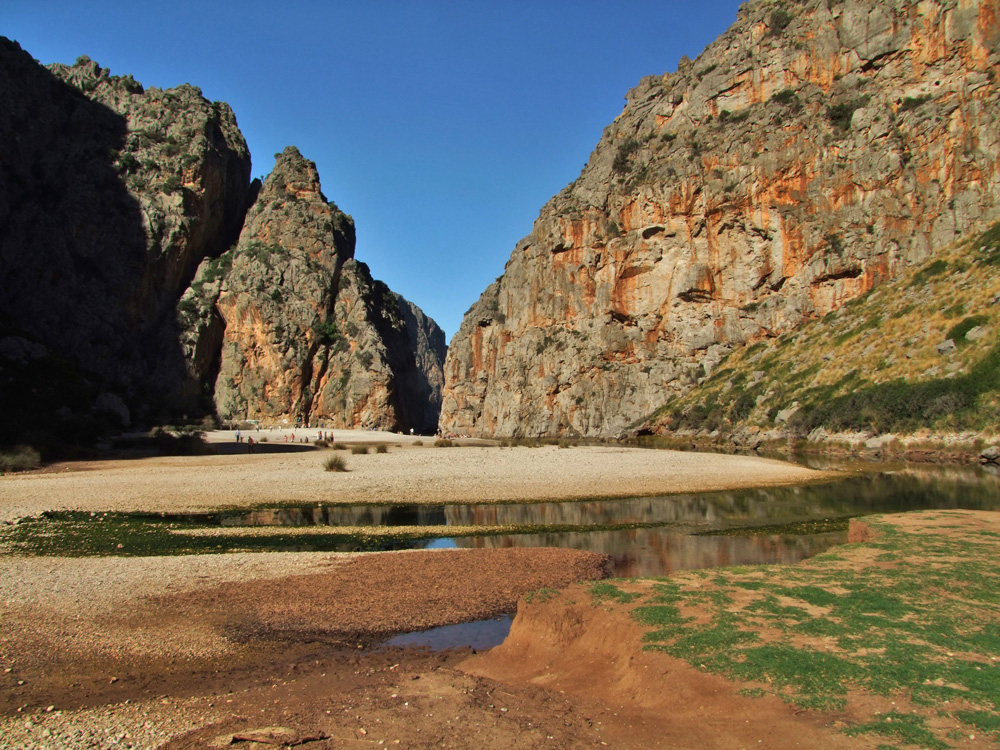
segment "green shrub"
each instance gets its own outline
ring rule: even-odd
[[[927,265],[914,274],[911,284],[913,287],[922,286],[933,277],[946,272],[949,266],[948,262],[942,259],[937,259]]]
[[[346,463],[343,457],[339,455],[331,455],[324,460],[323,465],[324,470],[330,472],[346,472],[347,470]]]
[[[629,171],[631,164],[631,158],[641,147],[641,143],[632,137],[620,144],[612,165],[612,171],[619,173],[624,173]]]
[[[318,439],[314,441],[314,446],[321,448],[329,448],[330,444],[327,440]]]
[[[350,450],[353,455],[367,455],[369,451],[367,446],[360,445],[352,446]]]
[[[17,446],[0,452],[0,473],[4,473],[33,470],[39,467],[41,463],[41,457],[37,450],[29,446]]]
[[[981,261],[988,265],[1000,265],[1000,221],[982,234],[974,241],[973,246],[981,252]]]
[[[786,88],[776,93],[772,97],[772,101],[780,105],[787,106],[799,103],[799,100],[794,90],[790,88]]]
[[[844,251],[844,242],[840,235],[833,233],[829,233],[824,236],[824,239],[833,252],[838,255],[842,255]]]
[[[162,428],[157,428],[152,435],[152,440],[158,452],[162,455],[184,456],[195,455],[205,455],[213,452],[212,448],[207,444],[204,438],[204,433],[196,430],[187,433],[175,434],[167,431]]]
[[[313,332],[317,340],[320,344],[328,346],[335,343],[339,337],[338,330],[335,321],[331,320],[317,322],[313,327]]]
[[[966,318],[951,328],[944,338],[953,340],[958,345],[962,345],[968,343],[965,338],[966,334],[973,328],[988,322],[989,318],[984,315],[975,315]]]
[[[866,96],[851,101],[830,105],[827,109],[827,117],[834,129],[844,133],[850,129],[854,111],[865,106],[870,99]]]
[[[421,446],[424,444],[423,441],[418,439],[418,440],[413,441],[412,445],[417,446]]]
[[[772,35],[780,35],[787,27],[791,22],[793,17],[789,12],[781,8],[773,11],[770,16],[769,25],[769,33]]]
[[[388,446],[382,444],[376,445],[376,454],[388,454]]]
[[[905,97],[901,105],[901,111],[910,111],[916,109],[928,101],[932,99],[932,95],[924,95],[926,96],[914,97]]]
[[[831,105],[827,108],[827,117],[832,126],[836,129],[841,131],[845,131],[849,130],[854,111],[854,107],[849,103],[839,103],[841,104]]]
[[[161,186],[163,192],[168,194],[176,192],[182,189],[182,182],[180,177],[176,175],[169,175],[163,182]]]

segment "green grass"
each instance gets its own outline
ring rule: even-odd
[[[858,736],[864,734],[873,734],[898,740],[906,745],[913,745],[931,750],[947,750],[951,745],[941,740],[927,728],[924,717],[911,714],[903,714],[893,711],[888,714],[882,715],[869,722],[851,727],[844,732],[851,736]]]
[[[10,449],[0,450],[0,473],[6,473],[32,470],[38,468],[41,464],[41,457],[38,451],[29,446],[16,446]]]
[[[591,585],[590,592],[593,598],[599,602],[607,600],[612,600],[623,603],[629,602],[641,597],[641,594],[625,592],[616,585],[606,581],[602,581]]]
[[[325,471],[330,472],[344,472],[348,471],[344,458],[339,455],[332,455],[325,458],[322,465]]]
[[[964,345],[968,343],[965,337],[968,332],[975,327],[985,324],[989,321],[989,317],[984,315],[974,315],[964,319],[959,323],[949,329],[945,336],[946,339],[952,339],[957,345]]]
[[[913,713],[892,713],[847,728],[848,734],[882,736],[897,742],[931,748],[947,748],[946,737],[925,721],[938,713],[979,732],[1000,732],[1000,564],[994,536],[965,526],[945,537],[931,526],[918,533],[905,533],[878,517],[867,520],[877,533],[876,541],[864,546],[877,554],[851,560],[852,546],[790,567],[720,569],[707,578],[682,572],[666,583],[650,583],[645,597],[635,601],[631,616],[645,628],[646,647],[684,659],[696,667],[748,683],[747,690],[771,693],[805,709],[843,710],[857,691],[903,699],[913,705]],[[941,511],[928,514],[939,525],[950,524],[955,511]]]
[[[524,598],[527,603],[543,603],[559,596],[560,592],[554,589],[548,587],[545,587],[526,593]]]

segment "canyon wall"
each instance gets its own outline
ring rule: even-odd
[[[48,359],[49,371],[76,367],[84,390],[99,391],[116,416],[128,422],[126,405],[151,411],[195,409],[202,394],[190,382],[178,339],[175,305],[203,257],[219,254],[237,239],[243,219],[249,186],[250,156],[231,110],[226,104],[206,100],[197,88],[147,89],[130,77],[118,77],[84,56],[73,65],[42,67],[14,43],[0,38],[0,155],[0,316],[5,334],[15,335],[3,350],[13,353],[14,367]],[[51,393],[37,409],[79,409],[71,393]]]
[[[354,222],[321,194],[315,166],[287,148],[263,186],[250,180],[250,154],[229,105],[206,100],[195,86],[148,90],[130,76],[115,76],[85,56],[72,65],[42,66],[14,42],[0,37],[0,254],[0,398],[5,408],[0,444],[28,437],[31,442],[90,441],[110,427],[199,417],[217,411],[224,418],[324,419],[338,426],[435,429],[443,379],[444,335],[418,308],[395,295],[354,258]]]
[[[221,276],[217,298],[211,300],[224,321],[221,363],[215,390],[219,416],[226,420],[257,419],[261,421],[392,430],[406,428],[434,432],[438,418],[429,392],[420,392],[421,384],[435,379],[440,384],[444,352],[431,356],[420,345],[434,323],[371,276],[366,266],[354,259],[355,235],[354,221],[322,194],[316,166],[291,146],[281,153],[252,207],[236,247],[220,259],[205,263],[188,298],[205,299],[205,286]]]
[[[782,334],[830,312],[929,257],[938,249],[1000,217],[1000,3],[995,0],[810,0],[799,2],[750,2],[741,6],[736,23],[694,61],[683,59],[675,73],[645,78],[628,94],[625,109],[604,133],[582,174],[544,207],[530,234],[516,245],[502,275],[469,310],[447,354],[441,424],[443,432],[495,436],[578,435],[615,436],[641,425],[648,415],[703,381],[734,348]]]

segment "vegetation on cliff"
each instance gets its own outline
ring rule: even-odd
[[[514,437],[568,434],[612,436],[626,433],[657,408],[689,392],[735,351],[758,342],[778,341],[935,257],[966,233],[982,231],[1000,216],[1000,85],[995,72],[1000,61],[1000,29],[992,5],[878,0],[775,2],[744,3],[735,24],[694,61],[682,60],[676,73],[646,78],[628,94],[624,111],[605,131],[582,174],[544,207],[530,235],[517,244],[503,274],[469,311],[449,350],[441,427],[448,432]]]
[[[316,174],[275,174],[264,187],[250,181],[250,155],[228,104],[207,101],[194,85],[148,90],[130,76],[115,76],[85,56],[72,65],[41,66],[15,43],[0,37],[0,147],[0,383],[5,412],[0,431],[0,445],[25,441],[47,450],[57,443],[93,443],[98,436],[122,427],[213,415],[218,405],[228,418],[261,414],[307,416],[335,398],[352,403],[337,412],[336,423],[435,429],[438,398],[443,349],[418,351],[433,335],[435,324],[372,278],[364,265],[353,260],[354,229],[352,220],[320,195]],[[269,364],[242,377],[222,355],[225,340],[230,354],[250,311],[268,323],[263,339]],[[368,404],[379,420],[358,420],[353,414]],[[309,380],[327,371],[339,387]],[[239,300],[241,315],[227,315],[229,300]],[[307,163],[291,148],[284,162]],[[260,196],[247,220],[247,208],[259,191]],[[253,343],[245,351],[263,354]]]
[[[784,336],[738,350],[693,391],[663,407],[645,426],[659,432],[683,430],[752,439],[751,435],[802,438],[840,431],[865,434],[953,432],[1000,433],[1000,282],[995,271],[1000,263],[1000,223],[938,254],[928,262]]]

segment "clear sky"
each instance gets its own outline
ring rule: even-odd
[[[317,164],[325,196],[355,218],[358,240],[356,257],[370,266],[373,274],[434,318],[451,339],[467,309],[502,270],[516,242],[528,233],[542,206],[578,175],[603,131],[623,109],[625,93],[644,76],[674,71],[682,54],[694,58],[736,19],[737,0],[631,0],[508,0],[498,1],[306,0],[219,2],[208,0],[2,0],[0,34],[17,41],[41,63],[71,62],[86,54],[116,75],[131,74],[147,87],[169,88],[186,82],[200,87],[207,98],[229,102],[251,150],[254,176],[265,176],[273,166],[273,155],[292,144]]]

